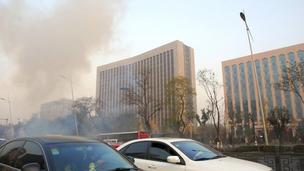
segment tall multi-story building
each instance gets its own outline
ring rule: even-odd
[[[50,121],[60,117],[64,117],[70,114],[71,114],[72,110],[72,100],[64,99],[60,99],[62,100],[58,100],[45,103],[40,105],[40,118],[46,119]]]
[[[124,90],[130,86],[135,85],[135,80],[142,71],[149,69],[151,73],[151,77],[149,82],[152,90],[151,93],[153,98],[165,102],[166,97],[165,92],[165,87],[168,82],[175,77],[179,76],[183,76],[190,80],[193,88],[195,89],[195,79],[194,56],[194,52],[192,48],[179,41],[172,42],[139,55],[126,59],[98,67],[97,70],[97,81],[96,96],[100,110],[98,112],[104,115],[112,115],[117,116],[129,112],[136,114],[136,110],[133,108],[125,104],[122,100]],[[173,112],[166,104],[152,119],[159,128],[164,125],[169,116]],[[190,100],[194,111],[196,111],[196,97]]]
[[[228,119],[228,114],[234,112],[238,113],[239,112],[246,116],[249,112],[255,116],[256,122],[260,127],[262,123],[261,119],[261,108],[259,104],[259,99],[257,89],[259,87],[265,115],[272,109],[276,107],[286,107],[294,120],[298,120],[304,117],[304,107],[299,97],[292,92],[282,91],[275,87],[274,84],[279,82],[285,68],[293,64],[295,61],[304,62],[304,44],[295,45],[252,55],[255,65],[252,64],[250,55],[225,61],[222,62],[222,67],[224,88],[225,100],[225,118]],[[256,86],[254,78],[254,65],[256,68],[257,78],[259,86]]]

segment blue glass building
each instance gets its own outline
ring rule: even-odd
[[[261,117],[261,109],[263,108],[266,115],[266,118],[270,110],[276,107],[280,108],[285,107],[287,108],[292,118],[296,120],[300,120],[304,118],[304,106],[299,96],[292,92],[282,91],[275,87],[275,83],[278,83],[283,75],[286,67],[290,66],[296,62],[304,62],[304,43],[296,45],[260,53],[253,55],[253,64],[250,56],[242,57],[225,61],[222,62],[225,105],[225,120],[229,119],[227,113],[241,113],[243,118],[246,120],[248,114],[251,113],[258,125],[262,124]],[[259,86],[260,90],[260,94],[262,99],[262,108],[260,107],[257,90]],[[257,75],[258,87],[255,81],[255,70]],[[304,97],[304,90],[300,87],[299,88],[302,92]],[[295,85],[300,86],[300,84]]]

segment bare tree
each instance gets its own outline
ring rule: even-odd
[[[193,88],[192,87],[190,80],[184,77],[180,76],[175,78],[174,78],[170,81],[168,83],[166,87],[166,91],[167,101],[169,105],[171,105],[172,110],[170,110],[175,112],[172,114],[171,123],[173,128],[178,132],[180,136],[184,136],[186,133],[187,128],[191,125],[194,118],[195,120],[195,114],[193,110],[193,106],[191,102],[191,100],[195,94],[195,92]]]
[[[285,68],[283,68],[281,76],[280,81],[276,83],[274,83],[275,88],[277,88],[283,91],[287,91],[295,93],[300,99],[303,104],[304,104],[303,94],[304,86],[304,63],[302,62],[295,62],[285,66],[288,66]]]
[[[249,140],[249,142],[253,142],[257,141],[257,139],[255,131],[255,121],[256,119],[254,114],[252,113],[248,113],[248,118],[250,125],[251,123],[251,129],[250,127],[251,131],[251,134],[250,132],[251,136]]]
[[[154,115],[162,109],[163,105],[163,103],[158,99],[153,98],[152,93],[152,89],[153,89],[151,81],[152,80],[151,76],[151,72],[149,69],[145,68],[143,71],[139,72],[139,74],[135,77],[134,84],[127,88],[126,87],[126,92],[124,93],[123,98],[124,103],[135,107],[137,111],[137,114],[143,123],[144,128],[147,132],[151,133],[152,129],[151,124],[151,120]]]
[[[220,141],[220,109],[219,103],[221,99],[222,101],[222,97],[219,96],[219,93],[221,86],[216,77],[214,72],[210,70],[204,69],[205,70],[200,70],[198,73],[198,79],[199,83],[205,92],[206,96],[207,96],[209,104],[210,116],[212,122],[217,134],[215,138],[215,141],[218,142]]]
[[[92,97],[83,97],[74,101],[72,105],[72,110],[76,115],[77,120],[79,127],[80,133],[83,134],[87,134],[87,132],[91,130],[96,128],[96,126],[93,118],[96,107],[96,102],[94,98]]]
[[[82,117],[85,117],[92,118],[92,115],[93,117],[95,111],[96,103],[95,99],[92,97],[83,97],[78,99],[73,102],[72,107],[73,111],[77,113],[78,114],[82,114],[81,118]]]
[[[208,108],[210,107],[206,107],[206,108],[201,109],[201,115],[200,117],[197,113],[195,117],[200,126],[205,126],[208,121],[209,121],[211,114],[212,116],[212,111]]]
[[[290,123],[290,116],[289,112],[286,107],[279,108],[277,107],[275,108],[269,112],[268,116],[268,120],[271,126],[272,124],[273,128],[273,129],[276,136],[280,143],[282,142],[282,137],[283,133],[286,128],[288,123]]]

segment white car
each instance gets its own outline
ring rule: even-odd
[[[264,165],[253,162],[248,161],[226,156],[208,146],[202,144],[196,141],[188,139],[170,138],[151,138],[147,139],[143,139],[130,141],[124,144],[117,148],[120,152],[129,157],[134,158],[136,166],[146,171],[237,171],[235,170],[244,171],[271,171],[272,169]]]

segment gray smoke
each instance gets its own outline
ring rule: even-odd
[[[20,90],[24,93],[23,98],[27,100],[29,105],[37,105],[46,100],[63,92],[62,87],[64,81],[60,79],[59,75],[64,74],[72,78],[75,83],[85,74],[90,71],[90,64],[89,57],[97,51],[104,50],[109,48],[116,24],[120,17],[124,6],[121,0],[58,0],[53,4],[45,5],[44,1],[30,1],[31,6],[24,0],[11,0],[0,3],[0,47],[1,53],[11,61],[14,67],[14,72],[11,82]]]

